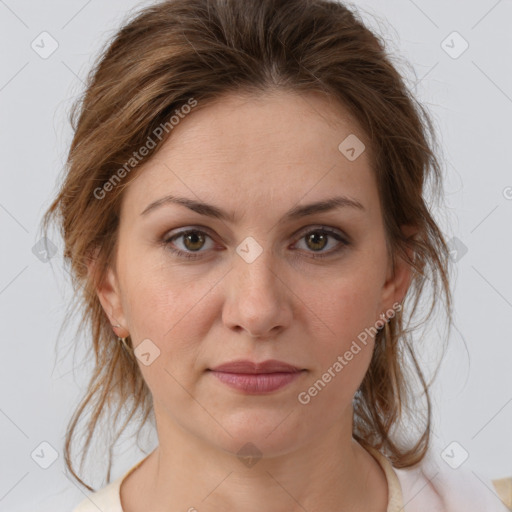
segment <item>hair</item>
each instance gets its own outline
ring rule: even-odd
[[[133,180],[140,165],[132,156],[151,139],[154,143],[143,162],[154,156],[172,133],[168,119],[193,98],[201,108],[229,93],[285,91],[300,93],[317,92],[339,103],[357,120],[371,144],[372,168],[376,177],[387,238],[394,264],[396,255],[405,259],[413,270],[413,278],[406,296],[408,303],[403,309],[413,318],[429,284],[432,302],[423,322],[431,318],[436,303],[442,296],[451,325],[451,293],[449,283],[449,250],[427,204],[426,189],[429,184],[434,197],[441,198],[442,174],[436,154],[436,135],[428,111],[413,96],[387,54],[383,40],[366,27],[359,15],[339,2],[328,0],[167,0],[145,8],[133,14],[103,48],[87,78],[85,91],[74,104],[69,117],[74,133],[58,193],[43,217],[44,230],[55,220],[64,241],[64,259],[70,269],[80,320],[79,332],[86,332],[94,353],[94,369],[86,391],[66,428],[65,464],[74,477],[89,490],[93,490],[74,470],[72,459],[78,421],[90,410],[81,465],[104,412],[114,430],[123,409],[128,413],[112,444],[116,442],[134,416],[140,419],[139,432],[153,412],[152,396],[135,361],[119,344],[95,291],[114,261],[123,190]],[[378,332],[370,365],[354,401],[353,437],[363,445],[385,452],[395,468],[409,467],[423,460],[429,446],[431,427],[431,402],[428,386],[415,354],[411,334],[418,327],[407,329],[401,310]],[[417,438],[407,444],[391,430],[404,420],[407,408],[419,418],[417,402],[410,409],[413,376],[420,382],[426,403],[424,422]],[[400,226],[411,225],[417,230],[415,236],[405,236]],[[96,262],[93,273],[86,271],[93,254]],[[107,477],[109,483],[112,460],[111,444]]]

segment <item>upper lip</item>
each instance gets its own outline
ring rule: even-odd
[[[260,362],[255,362],[248,360],[237,360],[229,362],[216,366],[210,370],[231,373],[239,373],[252,374],[284,372],[291,373],[300,371],[299,368],[285,362],[277,360],[268,360]]]

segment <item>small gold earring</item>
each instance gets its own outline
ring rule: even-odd
[[[118,341],[121,342],[128,354],[132,355],[132,351],[126,341],[128,337],[129,336],[121,338],[122,337],[118,337]]]

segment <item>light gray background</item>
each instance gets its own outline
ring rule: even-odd
[[[436,419],[434,440],[440,452],[454,440],[470,454],[467,462],[475,471],[475,485],[483,485],[477,478],[512,476],[512,340],[510,322],[512,315],[512,158],[511,154],[512,78],[512,1],[394,0],[383,1],[355,1],[365,20],[387,40],[398,66],[410,61],[411,67],[402,69],[420,99],[433,114],[443,148],[448,209],[436,213],[448,239],[456,237],[468,250],[456,263],[455,304],[455,327],[434,393]],[[2,241],[0,276],[1,352],[0,423],[0,511],[70,511],[85,495],[65,474],[62,455],[64,428],[87,380],[87,369],[82,366],[72,372],[72,328],[64,331],[56,350],[57,338],[71,290],[63,270],[60,252],[45,264],[31,250],[39,238],[38,228],[42,212],[48,206],[72,136],[66,113],[82,86],[82,81],[102,43],[116,30],[129,9],[152,2],[80,0],[44,1],[0,0],[0,40],[2,48],[0,74],[0,135],[2,143],[0,218]],[[112,471],[115,479],[144,455],[127,442]],[[60,46],[45,60],[30,47],[44,30],[50,33]],[[46,441],[58,452],[58,459],[45,470],[30,455]],[[453,58],[463,42],[451,32],[457,31],[470,46],[459,57]],[[436,331],[427,333],[427,345],[435,346]],[[421,362],[430,365],[431,355],[426,349]],[[50,450],[43,444],[44,458],[50,457]],[[461,457],[460,447],[455,446],[455,457]],[[63,243],[55,238],[59,252]]]

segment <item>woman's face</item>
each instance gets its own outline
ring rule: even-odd
[[[382,314],[402,300],[409,283],[409,270],[400,260],[393,276],[387,253],[385,233],[375,178],[370,165],[368,140],[343,109],[314,94],[303,95],[281,92],[257,97],[227,96],[215,103],[197,109],[181,120],[155,158],[144,164],[123,197],[115,268],[98,291],[106,313],[128,331],[138,354],[138,365],[152,393],[159,431],[177,427],[226,450],[236,452],[249,440],[264,453],[284,453],[314,440],[333,427],[352,429],[352,399],[368,368],[374,344],[373,329]],[[216,366],[239,358],[259,362],[273,358],[303,369],[288,385],[270,392],[251,394],[228,386],[209,371]],[[211,206],[189,208],[170,200],[171,196]],[[304,207],[344,197],[330,209]]]

